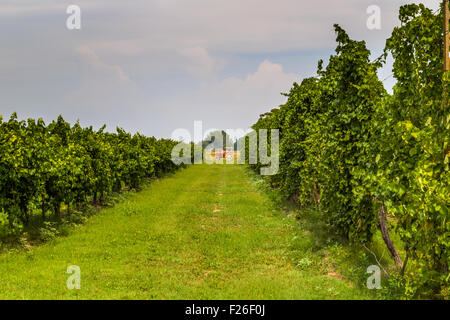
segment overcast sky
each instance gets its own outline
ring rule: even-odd
[[[318,59],[328,59],[335,47],[333,23],[338,23],[347,30],[352,38],[365,40],[374,57],[381,53],[387,38],[398,21],[398,9],[401,5],[417,1],[395,0],[178,0],[35,0],[0,0],[0,115],[7,119],[15,110],[21,118],[44,118],[47,122],[54,119],[60,114],[71,123],[79,119],[82,125],[106,126],[113,131],[117,125],[131,132],[138,131],[150,136],[167,137],[177,128],[185,128],[193,132],[193,120],[203,120],[204,128],[247,128],[256,121],[259,115],[283,103],[286,99],[279,93],[288,91],[293,82],[315,74]],[[81,30],[68,30],[66,9],[71,3],[81,7]],[[369,15],[366,11],[371,4],[381,7],[381,30],[370,30],[365,26]],[[380,71],[380,80],[391,75],[391,63]],[[424,4],[433,9],[438,9],[440,0],[423,0]],[[392,87],[394,79],[390,78],[384,82],[387,89]]]

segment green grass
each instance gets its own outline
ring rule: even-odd
[[[83,225],[71,230],[68,235],[26,251],[16,251],[0,255],[0,299],[365,299],[373,297],[372,293],[351,279],[338,273],[332,255],[317,254],[316,233],[308,230],[308,226],[289,215],[258,186],[258,182],[247,173],[244,167],[231,165],[194,165],[170,177],[154,182],[143,190],[92,217]],[[81,267],[81,290],[68,290],[66,286],[68,275],[65,271],[70,264]]]

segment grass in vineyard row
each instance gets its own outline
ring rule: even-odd
[[[259,182],[241,166],[229,165],[195,165],[172,176],[155,182],[142,191],[132,195],[112,208],[105,209],[65,237],[59,237],[48,243],[30,250],[0,255],[0,299],[29,299],[362,299],[374,297],[371,292],[338,272],[340,266],[346,269],[345,262],[330,250],[326,251],[317,249],[319,239],[316,233],[307,229],[293,217],[285,214],[258,186]],[[68,290],[65,284],[69,275],[65,271],[70,264],[81,267],[81,290]],[[335,247],[334,252],[345,252]]]

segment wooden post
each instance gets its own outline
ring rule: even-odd
[[[381,205],[379,212],[380,217],[379,228],[381,232],[382,236],[382,237],[390,252],[394,260],[397,267],[400,268],[402,267],[402,262],[399,254],[395,247],[393,242],[390,237],[387,225],[387,221],[385,205],[384,202]]]

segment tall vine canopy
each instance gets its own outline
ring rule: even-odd
[[[398,269],[391,274],[391,282],[401,290],[406,297],[431,297],[448,298],[450,294],[450,230],[449,201],[450,197],[449,154],[449,104],[450,72],[443,72],[443,7],[436,13],[422,5],[401,6],[399,17],[401,25],[395,28],[386,43],[384,55],[373,61],[364,41],[354,41],[340,26],[335,25],[337,48],[326,67],[320,60],[317,76],[303,80],[301,84],[295,83],[287,95],[287,103],[261,116],[253,129],[280,129],[280,169],[277,175],[266,177],[272,185],[304,208],[311,206],[318,208],[324,220],[337,232],[357,245],[365,246],[370,244],[377,233],[381,235]],[[387,93],[377,75],[377,71],[383,64],[388,54],[394,58],[393,75],[397,81],[391,94]],[[394,232],[400,240],[394,242],[391,237]],[[250,165],[258,171],[262,164]]]

